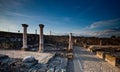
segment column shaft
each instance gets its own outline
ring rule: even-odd
[[[43,31],[44,26],[45,25],[41,24],[39,25],[40,29],[39,42],[39,52],[43,52],[44,50],[44,44]]]
[[[69,44],[68,51],[70,51],[71,50],[73,46],[72,37],[72,33],[70,33],[69,36]]]
[[[27,48],[27,28],[25,26],[23,29],[24,33],[23,34],[23,48]]]
[[[22,50],[27,50],[28,46],[27,48],[27,29],[28,25],[26,24],[22,24],[23,28],[23,45]]]

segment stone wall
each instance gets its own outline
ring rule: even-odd
[[[116,46],[112,45],[114,46],[110,45],[101,46],[99,45],[100,46],[96,45],[88,45],[90,46],[86,49],[89,51],[94,53],[95,55],[96,53],[96,56],[107,61],[109,63],[114,66],[116,66],[120,65],[120,46]]]
[[[89,45],[100,45],[100,41],[102,40],[102,45],[120,45],[120,38],[105,38],[89,37],[77,37],[73,36],[73,40],[74,44],[73,45],[83,46],[85,47],[89,47]],[[4,32],[0,31],[0,48],[4,49],[3,48],[7,49],[9,48],[16,49],[20,49],[22,46],[22,33],[16,33],[8,32]],[[50,43],[55,45],[58,46],[66,46],[67,48],[68,44],[68,39],[69,39],[68,35],[64,36],[60,36],[48,35],[44,35],[44,43],[46,44],[50,44]],[[38,47],[39,39],[39,35],[37,34],[29,34],[27,35],[28,39],[27,37],[28,46],[29,48]]]
[[[18,33],[6,32],[0,32],[0,49],[20,49],[22,46],[22,39],[23,41],[22,37],[22,33]],[[45,45],[48,44],[52,44],[56,46],[66,46],[67,48],[68,44],[68,36],[54,36],[50,35],[52,36],[46,35],[44,35],[44,41]],[[39,39],[39,35],[37,34],[28,34],[27,37],[27,42],[28,48],[38,48]]]
[[[0,49],[21,49],[22,45],[22,39],[23,41],[22,37],[22,33],[18,33],[4,32],[0,32]],[[38,47],[38,35],[34,34],[28,34],[28,39],[27,40],[29,49],[30,48]]]

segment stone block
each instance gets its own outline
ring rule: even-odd
[[[105,56],[105,60],[110,64],[114,66],[116,66],[116,64],[117,60],[116,62],[117,58],[116,57],[109,54],[106,54]]]
[[[9,58],[7,57],[9,56],[0,54],[0,60],[3,59]]]
[[[97,51],[96,54],[99,58],[104,59],[105,59],[105,52],[99,51]]]
[[[23,58],[23,62],[31,62],[35,60],[36,59],[32,56],[27,56]]]

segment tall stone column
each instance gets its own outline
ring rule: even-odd
[[[69,44],[68,51],[72,50],[73,46],[72,37],[72,33],[70,33],[69,36]]]
[[[22,24],[23,30],[23,45],[22,50],[25,50],[23,51],[27,50],[28,46],[27,48],[27,29],[28,25],[26,24]]]
[[[39,42],[39,52],[43,52],[44,50],[44,44],[43,31],[44,25],[43,24],[39,24],[40,29]]]

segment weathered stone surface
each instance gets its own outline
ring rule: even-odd
[[[67,64],[67,58],[58,57],[54,57],[56,58],[51,59],[50,63],[48,65],[48,71],[46,72],[66,72]]]
[[[35,60],[31,62],[26,62],[22,64],[22,68],[23,67],[29,68],[37,64],[38,62],[39,61]]]
[[[23,58],[23,62],[31,62],[35,60],[36,59],[32,56],[27,56]]]
[[[109,63],[114,66],[116,66],[116,59],[117,61],[116,57],[108,54],[105,55],[105,60]]]
[[[54,72],[54,68],[50,68],[46,71],[49,72]]]
[[[3,59],[8,58],[8,56],[6,55],[0,54],[0,60]]]
[[[0,59],[0,72],[19,72],[19,68],[20,69],[19,63],[16,63],[20,61],[21,60],[10,58],[6,55],[5,56],[3,59]],[[2,55],[2,57],[3,57],[3,56]],[[6,59],[6,57],[7,57],[7,58]]]
[[[67,63],[67,59],[62,57],[58,56],[53,57],[49,62],[45,64],[46,63],[38,63],[38,59],[37,61],[34,57],[29,56],[27,57],[23,58],[25,59],[21,59],[9,58],[9,57],[4,59],[0,59],[0,72],[66,72]]]
[[[98,57],[104,59],[105,57],[105,53],[101,51],[97,51],[96,54]]]

